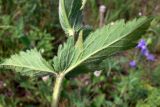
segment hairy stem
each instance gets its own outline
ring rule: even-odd
[[[51,107],[58,107],[59,98],[61,90],[61,87],[64,76],[64,74],[61,74],[57,75],[53,89],[52,99],[52,103]]]

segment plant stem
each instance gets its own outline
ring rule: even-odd
[[[57,75],[53,89],[52,99],[52,103],[51,107],[58,107],[59,98],[61,90],[62,80],[63,82],[64,74],[62,73],[58,75]]]

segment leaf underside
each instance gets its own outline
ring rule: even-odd
[[[19,71],[22,75],[33,76],[41,75],[50,74],[54,74],[53,69],[48,63],[45,59],[43,59],[41,55],[36,49],[31,49],[33,50],[28,50],[25,52],[20,52],[19,54],[13,55],[12,54],[11,58],[5,60],[1,65],[2,66],[6,68],[8,68],[15,69],[18,73]]]
[[[72,36],[74,35],[74,33],[80,30],[82,26],[82,10],[81,8],[82,4],[82,0],[59,0],[59,17],[60,23],[63,29],[67,35]]]
[[[77,67],[81,65],[92,61],[99,60],[105,57],[105,58],[114,53],[124,50],[128,49],[136,45],[137,41],[147,29],[149,26],[151,21],[152,20],[145,17],[141,17],[143,18],[135,19],[126,23],[122,20],[115,22],[114,25],[109,24],[109,25],[103,27],[103,28],[99,29],[92,33],[91,32],[87,38],[83,41],[82,42],[80,47],[75,45],[76,44],[73,36],[69,37],[68,38],[67,42],[62,45],[59,46],[57,55],[53,59],[53,69],[48,63],[45,59],[43,59],[40,53],[35,49],[29,50],[25,52],[21,52],[18,54],[11,56],[11,58],[5,60],[5,61],[0,65],[5,67],[14,68],[19,72],[25,75],[32,76],[38,75],[42,75],[50,73],[57,75],[57,73],[62,72],[65,74],[69,73],[71,71]]]
[[[115,22],[114,25],[109,24],[109,25],[102,27],[104,28],[99,29],[92,33],[84,40],[83,45],[83,49],[79,50],[79,48],[75,47],[75,42],[73,37],[68,38],[67,42],[60,46],[58,50],[58,53],[56,57],[54,57],[53,62],[54,70],[57,72],[63,72],[67,73],[83,63],[89,62],[91,61],[98,60],[105,57],[105,58],[113,54],[114,53],[124,50],[134,47],[136,45],[137,41],[145,32],[149,26],[151,21],[151,19],[150,18],[142,17],[143,18],[135,19],[126,23],[125,22],[124,20],[120,20]]]

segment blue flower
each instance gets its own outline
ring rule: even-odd
[[[129,65],[131,66],[129,67],[135,68],[136,66],[136,62],[137,61],[133,60],[131,61],[130,61]]]
[[[147,44],[145,40],[143,39],[141,39],[136,47],[136,48],[140,49],[142,55],[144,55],[148,61],[154,61],[155,60],[155,56],[151,54],[150,53],[147,47]]]
[[[155,59],[155,56],[153,54],[149,54],[145,57],[147,57],[147,60],[152,61],[156,60]]]
[[[143,39],[141,39],[136,47],[137,48],[142,49],[146,49],[147,48],[147,44],[145,40]]]
[[[146,49],[141,49],[141,54],[147,57],[149,55],[149,51],[146,47]]]
[[[137,44],[136,48],[140,49],[141,54],[146,57],[147,60],[150,61],[155,61],[155,56],[152,54],[150,54],[149,50],[148,50],[146,41],[143,39],[142,39],[138,42],[138,46]],[[136,68],[137,64],[135,60],[132,60],[132,62],[131,60],[129,64],[131,68]]]

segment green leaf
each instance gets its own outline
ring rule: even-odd
[[[74,44],[74,37],[69,37],[67,41],[67,42],[62,45],[59,46],[58,51],[58,56],[55,56],[53,60],[54,71],[55,70],[57,72],[62,72],[69,67],[70,67],[73,62],[77,62],[72,60],[76,60],[76,56],[77,56],[76,54],[78,51],[77,52]]]
[[[82,25],[82,12],[81,8],[82,4],[82,0],[59,0],[59,17],[60,23],[63,29],[67,35],[72,36],[81,29]]]
[[[145,32],[149,26],[150,24],[151,19],[145,17],[141,17],[143,18],[135,19],[126,23],[125,22],[124,20],[121,20],[114,23],[114,25],[109,24],[109,25],[102,27],[104,28],[99,29],[92,33],[87,37],[83,43],[83,50],[80,50],[75,47],[74,39],[73,38],[69,38],[67,42],[62,46],[60,46],[58,52],[58,56],[54,58],[53,63],[54,61],[54,65],[55,71],[64,72],[67,74],[67,73],[71,71],[78,66],[80,66],[82,63],[87,62],[98,60],[101,58],[110,56],[111,55],[114,53],[124,50],[128,49],[135,46],[137,42],[137,41]]]
[[[84,44],[84,50],[83,56],[87,58],[83,58],[88,60],[88,58],[90,59],[89,61],[95,60],[99,60],[105,57],[107,57],[115,53],[120,51],[129,49],[129,48],[133,47],[137,44],[137,40],[144,34],[146,29],[149,27],[151,19],[147,19],[146,17],[141,17],[143,18],[135,19],[126,23],[125,22],[124,20],[121,20],[114,23],[114,25],[109,24],[109,25],[104,27],[101,29],[99,29],[90,35],[86,40]],[[93,42],[96,41],[98,42]]]
[[[56,74],[53,69],[48,63],[45,59],[43,59],[41,55],[36,49],[31,49],[33,50],[28,50],[25,52],[23,52],[23,51],[18,54],[12,55],[10,58],[5,60],[1,65],[2,66],[10,68],[15,68],[17,72],[19,72],[23,74],[23,75],[32,76],[39,75],[43,74],[48,73]]]

